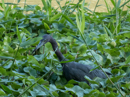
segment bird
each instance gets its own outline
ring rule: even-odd
[[[89,77],[91,79],[95,79],[93,78],[97,77],[105,79],[107,78],[103,71],[102,70],[96,69],[92,66],[90,65],[83,64],[76,62],[71,62],[63,63],[60,61],[66,61],[69,59],[66,59],[60,51],[57,44],[56,40],[49,34],[46,34],[42,36],[42,38],[39,43],[35,48],[32,53],[33,53],[39,49],[40,47],[44,45],[48,42],[50,42],[52,46],[52,47],[56,54],[58,58],[61,63],[63,72],[63,75],[67,81],[71,80],[71,79],[81,82],[87,82],[88,86],[89,85],[91,84],[85,79],[85,76]],[[93,71],[90,70],[93,69]]]

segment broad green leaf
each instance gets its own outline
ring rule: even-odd
[[[78,82],[72,79],[73,80],[68,81],[68,85],[67,83],[66,87],[73,87],[74,85],[72,84],[78,84]]]
[[[94,51],[92,50],[91,52],[95,58],[97,62],[101,65],[103,65],[103,60],[102,56],[101,56]]]
[[[7,62],[9,63],[5,66],[3,67],[6,69],[12,68],[10,67],[14,64],[11,62]]]
[[[51,92],[59,90],[55,85],[51,84],[50,85],[49,91],[51,91]]]
[[[116,57],[120,55],[120,53],[118,49],[117,48],[113,49],[115,48],[111,49],[106,49],[104,50],[112,56]]]
[[[2,22],[0,22],[0,24],[3,24],[15,21],[12,19],[8,19],[10,20],[6,20]]]
[[[82,89],[82,88],[78,86],[74,86],[73,88],[69,88],[65,87],[66,91],[71,91],[77,95],[79,97],[83,97],[84,93],[84,89]]]
[[[37,5],[35,8],[37,10],[41,10],[41,7]]]
[[[29,46],[39,42],[42,38],[43,37],[35,37],[37,38],[33,38],[26,41],[22,41],[21,45],[19,46],[24,47]]]
[[[130,33],[124,33],[124,36],[130,38]]]
[[[122,86],[127,87],[125,88],[130,89],[130,82],[125,83],[127,84],[122,84]]]
[[[121,44],[130,43],[130,41],[127,39],[121,40],[120,38],[120,42]]]
[[[85,89],[89,89],[90,87],[87,83],[83,82],[79,82],[81,83],[78,83],[81,88]],[[86,94],[86,91],[85,92]],[[88,91],[87,90],[87,92],[88,92]]]
[[[58,39],[58,42],[66,43],[70,43],[70,40],[72,40],[72,37],[68,37],[70,36],[66,37],[62,37],[61,39]]]
[[[54,97],[58,97],[60,95],[55,91],[53,92],[52,93]]]
[[[81,44],[79,48],[79,53],[82,54],[86,53],[87,48],[85,44]]]
[[[119,75],[121,76],[118,76],[110,78],[113,83],[119,82],[117,81],[123,77],[123,75]],[[107,79],[107,83],[111,84],[112,83],[108,80]]]
[[[44,22],[44,26],[46,30],[50,30],[50,29],[47,23]]]
[[[125,62],[127,65],[130,61],[130,56],[128,56]]]
[[[11,43],[11,39],[7,36],[5,36],[4,39],[3,43],[4,41],[4,45],[6,45],[7,48],[9,48],[9,43]],[[2,47],[5,49],[4,46]]]
[[[42,88],[41,88],[37,86],[32,89],[34,90],[30,92],[33,97],[40,96],[47,96],[45,92],[44,93],[45,89],[43,92]]]
[[[65,26],[61,23],[54,23],[52,24],[57,31],[60,30],[58,31],[62,31],[62,30],[64,27]]]
[[[26,67],[25,66],[24,71],[28,73],[32,76],[37,77],[37,75],[36,70],[31,67]],[[33,81],[32,80],[32,82],[33,82]]]
[[[7,96],[7,95],[1,88],[0,91],[0,96],[5,97],[3,96]]]
[[[110,93],[105,96],[107,97],[115,97],[114,93],[112,92],[110,92]]]
[[[28,34],[31,35],[29,31],[28,30],[24,28],[19,28],[22,29],[23,32]]]
[[[107,57],[111,62],[113,64],[114,63],[113,60],[113,58],[109,53]]]
[[[38,61],[42,61],[45,57],[45,55],[43,54],[39,55],[36,55],[34,56],[36,60],[37,59]]]
[[[8,72],[5,71],[7,70],[1,67],[0,68],[0,74],[4,75],[8,75]]]
[[[15,59],[12,57],[4,56],[0,56],[1,59]]]
[[[34,57],[35,56],[29,55],[26,57],[28,58],[28,62],[36,65],[40,66],[40,64],[38,62]]]
[[[106,94],[101,92],[98,94],[98,97],[106,97]]]
[[[42,25],[42,21],[38,18],[30,18],[31,21],[29,22],[39,25],[37,26]]]
[[[98,83],[96,81],[92,80],[87,76],[85,76],[85,78],[89,83],[93,84],[97,84],[98,86]]]
[[[60,93],[59,97],[73,97],[68,93]]]
[[[102,45],[98,44],[97,45],[98,50],[100,50],[102,54],[104,53],[104,49]]]
[[[16,53],[13,49],[13,48],[8,45],[3,45],[3,47],[1,48],[3,48],[1,53],[0,54],[1,58],[13,59],[15,57],[17,59],[21,58],[21,56],[19,55],[21,55],[18,51],[16,56],[15,53]]]
[[[25,73],[21,73],[14,71],[11,72],[13,73],[17,76],[15,76],[16,78],[14,79],[24,79],[26,77]]]
[[[34,83],[38,80],[33,76],[30,76],[26,79],[30,80],[33,84]],[[32,69],[30,67],[28,68],[24,68],[25,71],[28,72],[29,68]]]
[[[4,89],[2,90],[6,91],[8,93],[12,93],[12,92],[7,86],[3,85],[0,86]]]

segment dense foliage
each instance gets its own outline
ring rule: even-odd
[[[37,5],[29,5],[25,4],[23,8],[18,6],[18,4],[8,3],[4,3],[4,0],[2,0],[2,3],[0,3],[1,10],[0,11],[0,97],[36,97],[47,96],[54,97],[58,96],[63,97],[123,97],[130,97],[130,49],[129,45],[130,41],[130,15],[129,10],[130,6],[127,5],[130,0],[126,0],[121,6],[121,0],[110,0],[114,7],[111,9],[105,0],[106,5],[108,12],[103,12],[99,13],[91,10],[87,8],[88,4],[81,0],[76,5],[71,2],[66,2],[65,6],[61,6],[59,1],[56,2],[59,4],[59,11],[51,6],[51,0],[42,0],[43,6],[42,8]],[[92,80],[87,77],[88,76],[84,77],[92,84],[88,87],[87,83],[79,82],[72,80],[68,82],[65,79],[62,75],[62,68],[61,64],[58,60],[56,55],[52,48],[50,43],[48,43],[43,47],[38,50],[35,54],[31,54],[33,50],[38,43],[42,36],[47,33],[51,34],[58,44],[60,50],[69,61],[69,62],[74,61],[94,66],[96,68],[102,69],[107,72],[111,72],[112,74],[108,79],[104,79],[96,78]],[[123,9],[124,5],[128,7],[128,10],[124,11]],[[95,8],[99,6],[97,1]],[[17,1],[20,2],[20,0]]]

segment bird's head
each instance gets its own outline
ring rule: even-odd
[[[40,40],[40,42],[33,51],[32,53],[33,53],[42,46],[46,44],[48,42],[50,42],[51,38],[52,37],[48,34],[44,34],[46,35],[43,35],[43,39]]]

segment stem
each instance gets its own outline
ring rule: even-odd
[[[37,81],[39,81],[51,72],[53,68],[51,68],[50,71],[49,71],[41,77],[33,84],[27,88],[24,92],[19,95],[18,97],[20,97],[25,93],[36,84],[39,82]],[[44,58],[48,56],[48,54],[44,57]]]
[[[78,6],[81,1],[82,3],[82,0],[78,0],[80,1],[75,5],[74,9],[68,14],[72,14]]]
[[[98,0],[94,9],[93,14],[94,15],[96,9],[99,2],[99,0]]]
[[[119,16],[119,11],[118,13],[119,8],[117,11],[118,6],[117,8],[117,1],[115,0],[116,8],[116,36],[118,32],[117,28],[118,30],[119,18],[118,20]]]
[[[102,71],[106,76],[110,82],[111,82],[114,87],[115,85],[115,87],[123,97],[125,97],[121,92],[119,88],[114,84],[106,73],[102,68],[100,64],[99,64],[97,60],[94,56],[92,52],[87,44],[87,43],[82,32],[80,32],[80,34],[84,42],[85,43],[87,48],[89,49],[92,56],[96,62],[99,67],[100,67]],[[93,15],[94,15],[96,8],[98,4],[99,0],[98,0],[94,9]],[[79,29],[79,31],[80,31],[80,30]]]
[[[102,68],[100,64],[99,64],[97,60],[94,56],[92,52],[87,44],[85,39],[82,33],[81,32],[81,36],[87,47],[89,49],[92,56],[96,62],[103,72],[107,77],[112,84],[114,86],[116,86],[115,87],[123,97],[125,97],[121,92],[120,90],[112,81],[106,73]]]
[[[15,54],[14,59],[12,65],[13,67],[15,60],[15,59],[19,50],[20,44],[22,43],[19,43],[18,48]],[[24,33],[23,35],[21,41],[23,39]],[[12,66],[11,70],[12,72],[12,68],[13,68]],[[20,42],[20,41],[19,40],[19,42]]]
[[[41,77],[33,84],[27,88],[24,92],[19,95],[18,97],[20,97],[25,93],[36,84],[43,78],[51,72],[51,70],[49,71]]]

